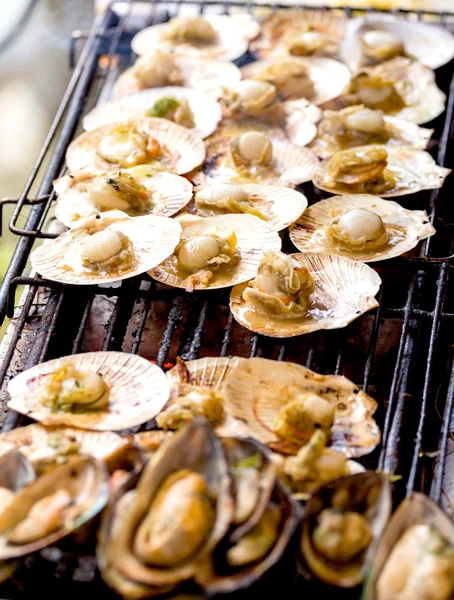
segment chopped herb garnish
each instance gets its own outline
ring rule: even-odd
[[[255,468],[260,466],[260,458],[261,458],[259,454],[255,454],[248,457],[236,463],[235,468],[238,469]]]
[[[153,176],[153,174],[152,173],[148,173],[144,175],[147,177],[152,178]]]
[[[156,100],[152,108],[147,111],[147,116],[161,118],[167,116],[168,112],[174,110],[178,108],[180,104],[175,98],[171,97],[164,97]]]

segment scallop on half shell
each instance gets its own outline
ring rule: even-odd
[[[424,494],[414,492],[402,502],[389,521],[372,558],[367,579],[364,585],[362,599],[367,600],[376,600],[433,597],[433,590],[437,590],[437,598],[451,598],[454,586],[453,571],[454,526],[451,518],[441,510],[437,504]]]
[[[351,196],[334,196],[313,205],[295,222],[290,231],[290,239],[301,252],[324,252],[366,262],[370,262],[393,258],[407,252],[416,246],[419,241],[436,233],[425,211],[407,210],[395,202],[370,195],[353,195]],[[341,236],[338,241],[325,229],[334,223],[337,229],[339,217],[351,213],[352,220],[346,219],[344,232],[338,232]],[[364,220],[371,211],[381,219],[372,220],[370,229],[364,229]],[[372,238],[376,235],[383,238],[381,243],[368,245],[360,241]],[[349,237],[354,243],[349,242]]]
[[[173,86],[169,86],[142,91],[122,99],[104,104],[95,108],[83,118],[83,126],[86,131],[90,131],[104,125],[143,117],[147,116],[147,111],[151,109],[157,100],[161,98],[173,98],[177,101],[181,98],[186,99],[193,114],[195,126],[190,129],[192,133],[203,139],[213,133],[222,116],[221,109],[216,100],[199,90]]]
[[[125,429],[148,422],[163,408],[169,397],[170,388],[168,380],[160,368],[139,356],[121,352],[91,352],[63,357],[39,364],[17,375],[8,383],[8,392],[10,396],[9,407],[38,421],[45,426],[66,426],[99,431],[112,431]],[[70,365],[82,372],[94,372],[101,375],[109,391],[107,407],[97,410],[73,411],[57,410],[53,411],[51,406],[46,405],[46,386],[52,383],[54,374],[66,365]]]
[[[249,283],[237,284],[232,290],[230,297],[230,308],[236,320],[247,329],[265,336],[280,338],[292,337],[324,329],[337,329],[345,327],[362,314],[378,306],[375,297],[382,281],[375,271],[363,263],[340,256],[308,252],[290,255],[295,267],[303,267],[307,269],[315,284],[315,291],[310,295],[307,312],[301,316],[293,318],[281,318],[273,314],[257,311],[254,305],[244,299],[243,294]]]
[[[230,478],[222,445],[207,421],[199,418],[193,421],[166,443],[144,470],[136,488],[123,495],[118,494],[104,516],[98,543],[98,560],[102,576],[110,586],[128,597],[132,597],[124,589],[135,590],[134,598],[148,597],[175,587],[181,582],[193,577],[201,561],[211,554],[218,543],[227,533],[233,513],[233,500],[230,490]],[[165,517],[167,521],[155,521]]]
[[[280,410],[295,396],[301,394],[315,394],[330,402],[334,409],[334,421],[330,431],[330,446],[333,450],[344,453],[348,457],[359,457],[369,453],[380,443],[380,431],[373,417],[378,403],[345,377],[336,375],[321,375],[298,364],[271,360],[262,358],[252,358],[243,360],[227,374],[222,391],[225,403],[225,410],[242,423],[244,433],[266,445],[275,451],[295,455],[302,446],[291,441],[278,437],[273,430],[273,423]],[[219,434],[229,435],[227,428]]]
[[[172,52],[186,57],[209,58],[232,62],[247,52],[250,40],[257,36],[259,29],[259,25],[252,17],[246,14],[230,16],[224,15],[210,15],[199,17],[200,21],[206,21],[215,35],[213,40],[199,42],[195,40],[179,41],[166,38],[170,28],[176,26],[178,20],[184,27],[186,19],[194,21],[195,18],[177,17],[166,23],[151,26],[140,31],[133,39],[131,43],[132,50],[139,55],[157,49]]]
[[[178,222],[166,217],[151,215],[136,217],[128,217],[124,212],[114,210],[81,220],[78,226],[62,234],[54,240],[37,248],[31,255],[31,262],[34,269],[48,279],[74,285],[99,284],[122,280],[142,274],[153,268],[172,253],[178,243],[181,229]],[[104,265],[101,255],[98,263],[88,264],[83,255],[86,242],[92,237],[101,233],[108,237],[113,231],[115,242],[120,239],[121,244],[126,245],[129,259],[123,265],[120,261],[116,266]],[[110,258],[121,258],[121,253],[115,252]],[[103,250],[99,243],[95,248],[96,252]],[[107,242],[111,243],[111,237]]]
[[[336,479],[322,486],[313,492],[306,506],[302,520],[300,547],[301,564],[304,574],[308,578],[315,576],[321,581],[338,587],[351,588],[361,583],[366,575],[375,550],[391,513],[392,503],[390,485],[386,474],[369,471]],[[331,545],[328,538],[331,534],[335,540]]]
[[[181,241],[187,240],[193,237],[215,229],[227,232],[233,232],[236,237],[236,249],[233,261],[213,272],[213,276],[207,285],[195,283],[193,287],[198,290],[217,289],[231,286],[251,279],[256,273],[260,259],[264,251],[281,248],[281,240],[278,233],[266,222],[252,215],[240,214],[229,214],[206,218],[194,218],[187,221],[183,226]],[[149,273],[153,279],[173,287],[185,288],[191,272],[182,270],[179,266],[177,257],[173,254],[158,266],[152,269]]]
[[[324,55],[334,55],[338,53],[340,43],[344,36],[347,20],[336,15],[330,10],[318,10],[285,9],[274,12],[263,20],[260,26],[260,35],[250,43],[250,51],[260,59],[266,59],[274,56],[291,54],[286,43],[286,38],[309,33],[321,34],[326,42],[307,50],[307,54]]]
[[[205,147],[203,141],[190,130],[165,119],[145,117],[136,121],[124,121],[120,123],[104,125],[93,130],[83,133],[72,142],[68,148],[66,155],[66,163],[71,174],[81,169],[106,171],[117,170],[123,166],[123,159],[131,159],[127,166],[133,166],[146,164],[158,171],[166,171],[181,175],[189,172],[198,167],[205,160]],[[131,134],[141,139],[136,143],[127,144],[127,136]],[[159,153],[147,149],[153,141],[159,145]],[[112,142],[100,155],[101,144],[105,144],[110,135]],[[142,153],[140,159],[135,160],[138,147]],[[129,157],[123,156],[129,152]],[[109,155],[109,161],[104,157]],[[119,153],[123,154],[122,158]]]
[[[368,32],[383,32],[392,36],[383,40],[382,44],[391,42],[403,44],[405,55],[416,60],[432,69],[436,69],[451,61],[454,56],[454,37],[448,29],[434,24],[417,21],[412,21],[386,14],[380,15],[375,14],[352,20],[348,23],[341,49],[341,57],[353,72],[368,64],[367,58],[363,55],[361,42],[362,36]]]
[[[271,227],[277,231],[281,231],[296,221],[306,209],[308,204],[307,199],[302,193],[287,187],[263,184],[244,184],[238,187],[246,193],[248,197],[248,201],[254,209],[260,212],[266,219],[262,219]],[[215,205],[208,205],[202,205],[197,207],[197,214],[204,217],[226,214],[223,210],[217,209]],[[210,193],[210,189],[216,190],[216,186],[211,187],[201,188],[197,192],[203,191],[208,197]]]
[[[169,173],[157,173],[147,165],[142,165],[112,173],[100,173],[78,172],[73,176],[65,176],[53,182],[58,198],[55,209],[55,214],[59,221],[69,228],[77,227],[82,220],[88,217],[92,217],[115,208],[121,210],[129,216],[133,217],[149,214],[167,217],[174,215],[188,204],[192,197],[192,186],[188,180],[183,177]],[[129,193],[131,189],[134,196],[134,186],[140,195],[140,201],[136,207],[131,201]],[[118,175],[122,179],[126,177],[126,188],[122,190],[117,179]],[[106,197],[106,190],[110,184],[112,192]],[[97,203],[96,193],[101,196],[101,202]],[[134,179],[128,181],[129,176]],[[131,188],[127,185],[132,182]]]
[[[310,146],[317,156],[323,159],[329,158],[334,154],[339,151],[376,142],[381,143],[386,140],[386,146],[410,146],[415,149],[425,150],[433,133],[433,129],[423,128],[409,121],[387,115],[382,116],[384,124],[383,131],[367,133],[345,128],[345,136],[341,133],[338,138],[336,134],[336,125],[350,108],[343,111],[326,111],[324,117],[318,125],[318,135],[312,142]],[[358,112],[362,111],[361,106],[357,106]]]
[[[249,129],[245,131],[234,124],[232,134],[239,134],[232,139],[225,130],[220,136],[213,135],[213,141],[207,140],[206,145],[207,158],[201,169],[193,173],[192,180],[195,185],[208,185],[217,182],[241,184],[246,183],[260,183],[294,187],[311,179],[319,163],[318,159],[311,150],[299,146],[287,140],[275,138],[273,130],[265,134],[264,127]],[[266,139],[271,152],[267,160],[261,163],[242,164],[234,159],[234,144],[257,131]]]
[[[391,179],[383,182],[379,179],[366,180],[360,183],[345,183],[338,181],[328,174],[330,162],[341,153],[336,153],[332,158],[322,161],[314,173],[312,181],[316,187],[328,192],[341,195],[372,193],[383,198],[396,197],[416,193],[423,190],[441,188],[446,177],[451,173],[451,169],[439,166],[428,152],[407,147],[386,147],[378,145],[374,147],[385,149],[387,154],[386,165],[382,175]],[[354,148],[348,151],[359,156],[373,148],[373,145]]]
[[[158,85],[149,85],[154,81],[153,78],[148,81],[138,74],[139,61],[153,63],[160,58],[153,52],[139,58],[135,64],[123,72],[116,81],[114,91],[117,99],[134,94],[140,91],[165,85],[179,85],[199,91],[216,92],[223,86],[233,85],[240,81],[241,73],[238,67],[232,63],[206,58],[187,57],[171,54],[171,61],[175,68],[174,77],[165,73],[161,79],[161,72]]]
[[[112,432],[90,431],[78,428],[59,426],[50,427],[35,423],[0,434],[0,453],[9,448],[14,448],[21,452],[30,462],[38,473],[41,473],[49,467],[66,461],[70,456],[79,455],[86,455],[102,460],[113,452],[127,443],[125,439]]]
[[[0,560],[21,557],[54,544],[92,521],[104,508],[108,500],[109,494],[107,469],[104,464],[90,457],[73,457],[66,463],[44,474],[17,494],[13,501],[0,515]],[[53,519],[45,519],[51,509],[55,512],[50,515]],[[40,514],[40,519],[36,519],[36,514]]]
[[[250,63],[241,68],[243,79],[257,79],[273,83],[282,99],[293,100],[303,97],[312,103],[318,105],[323,104],[341,95],[349,84],[351,75],[348,68],[342,63],[333,59],[322,57],[282,57],[267,61],[261,60]],[[290,71],[295,67],[300,67],[307,72],[307,76],[311,83],[310,90],[307,94],[298,92],[298,86],[293,93],[292,88],[285,78],[286,71]]]

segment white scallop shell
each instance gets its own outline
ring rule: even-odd
[[[211,24],[218,34],[218,39],[216,43],[203,45],[202,47],[189,43],[175,44],[164,39],[163,34],[168,27],[168,23],[154,25],[140,31],[133,39],[131,43],[132,50],[139,55],[157,49],[164,51],[171,51],[176,54],[184,55],[186,57],[214,58],[225,61],[233,61],[247,52],[249,41],[257,35],[259,30],[259,25],[252,17],[246,14],[229,16],[223,15],[204,15],[205,19]]]
[[[385,145],[387,146],[410,146],[415,149],[425,150],[434,131],[435,130],[421,127],[410,121],[388,115],[384,115],[385,129],[392,136]],[[334,136],[330,138],[315,138],[310,146],[317,156],[323,159],[329,158],[336,152],[344,149],[339,145]]]
[[[297,453],[299,447],[292,443],[281,440],[273,433],[272,426],[278,412],[289,401],[287,392],[317,394],[329,401],[334,407],[335,413],[330,442],[331,448],[350,457],[358,457],[370,453],[380,442],[380,431],[372,416],[377,408],[377,402],[345,377],[337,375],[322,375],[295,363],[258,358],[252,358],[243,361],[227,375],[223,388],[224,403],[226,411],[242,424],[248,435],[269,446],[274,450],[289,453]]]
[[[147,188],[152,203],[149,214],[170,217],[186,206],[192,197],[192,184],[183,177],[167,173],[155,173],[146,166],[122,170],[132,174],[136,180]],[[99,211],[97,207],[87,199],[87,194],[82,186],[78,186],[77,175],[72,178],[65,176],[53,182],[58,198],[55,208],[55,216],[68,228],[76,228],[81,220],[107,211]],[[88,175],[88,178],[95,178],[97,174]],[[88,179],[84,174],[81,183]]]
[[[264,221],[254,216],[245,214],[230,214],[206,218],[195,218],[190,220],[187,225],[183,225],[181,239],[186,239],[198,233],[202,233],[209,227],[216,227],[235,232],[237,239],[237,249],[240,255],[239,261],[232,273],[223,274],[222,270],[214,272],[214,277],[208,286],[195,285],[194,288],[202,290],[228,287],[249,280],[255,276],[261,257],[266,250],[275,250],[281,248],[281,240],[278,233],[274,230]],[[163,263],[153,269],[149,273],[154,279],[173,287],[185,288],[184,279],[170,272],[165,260]]]
[[[253,205],[257,209],[268,218],[267,224],[278,232],[284,229],[297,220],[307,207],[308,203],[307,198],[301,193],[287,187],[262,184],[244,184],[240,186],[249,196],[249,200]],[[205,217],[214,216],[218,213],[208,207],[197,209],[197,214]]]
[[[436,69],[451,61],[454,56],[454,37],[448,29],[431,23],[425,23],[418,21],[411,21],[391,15],[381,14],[375,14],[352,20],[348,23],[341,49],[341,57],[353,72],[363,67],[360,39],[363,34],[371,30],[386,31],[395,35],[403,42],[406,54],[432,69]]]
[[[314,104],[319,105],[329,101],[341,95],[349,84],[351,78],[349,69],[342,63],[334,59],[322,57],[296,57],[292,56],[272,59],[267,61],[263,60],[253,62],[241,68],[242,75],[244,79],[254,78],[261,70],[271,64],[279,64],[289,60],[293,62],[300,62],[308,68],[309,72],[309,76],[314,85],[314,92],[313,96],[306,99]]]
[[[396,179],[396,187],[386,192],[380,193],[380,197],[387,198],[416,193],[422,190],[441,188],[451,169],[438,166],[428,152],[407,147],[387,147],[388,157],[387,171],[391,173]],[[355,194],[355,185],[349,185],[335,182],[328,176],[327,171],[328,160],[321,163],[313,175],[313,182],[316,187],[334,194],[345,195]],[[360,188],[357,194],[365,194],[364,190]]]
[[[61,426],[53,427],[48,427],[35,423],[0,434],[0,455],[13,448],[18,450],[28,458],[35,468],[40,468],[43,463],[51,463],[59,457],[58,447],[54,448],[49,442],[56,436],[76,443],[78,447],[77,455],[88,455],[101,460],[122,446],[127,444],[127,440],[112,432],[98,431],[92,431]]]
[[[64,233],[57,238],[39,247],[32,252],[30,257],[33,268],[45,278],[63,283],[77,285],[98,284],[125,279],[144,273],[154,267],[171,254],[178,243],[181,230],[179,223],[167,217],[150,215],[135,217],[129,217],[120,211],[107,211],[96,217],[90,217],[82,221],[78,227]],[[134,246],[136,260],[129,270],[111,275],[99,274],[85,267],[82,262],[81,254],[83,242],[89,237],[88,228],[102,229],[107,228],[121,232],[130,238]]]
[[[330,10],[291,9],[282,9],[274,12],[263,20],[260,26],[260,35],[250,43],[250,51],[261,59],[267,59],[274,54],[285,50],[280,44],[281,35],[275,35],[275,28],[278,27],[286,32],[299,30],[306,31],[309,24],[311,31],[320,32],[339,42],[343,39],[345,32],[347,21],[344,17],[340,17]]]
[[[281,319],[268,315],[261,315],[243,299],[242,294],[248,283],[235,286],[230,295],[230,308],[236,320],[248,329],[265,336],[280,338],[292,337],[324,329],[338,329],[346,326],[365,312],[377,307],[378,303],[375,298],[381,283],[379,275],[364,263],[335,255],[312,253],[299,253],[291,255],[296,266],[302,266],[308,269],[315,282],[315,290],[311,297],[311,303],[305,316],[295,319]]]
[[[241,78],[241,73],[238,67],[232,63],[217,61],[219,60],[179,56],[175,56],[175,62],[180,72],[185,87],[207,92],[211,92],[218,91],[221,86],[232,86],[239,82]],[[115,84],[115,98],[121,98],[145,89],[143,85],[135,76],[135,66],[133,65],[121,74]]]
[[[395,202],[370,195],[334,196],[316,203],[310,207],[306,211],[290,229],[290,238],[296,247],[303,252],[324,252],[366,262],[372,262],[391,258],[401,255],[415,247],[419,241],[435,234],[435,230],[429,220],[426,211],[405,209]],[[364,209],[377,213],[386,225],[391,242],[384,247],[369,251],[365,250],[360,252],[344,250],[332,244],[324,235],[323,230],[333,217],[349,210]]]
[[[243,183],[261,183],[293,187],[311,179],[319,164],[319,160],[312,151],[286,140],[271,138],[273,149],[273,157],[270,165],[263,166],[255,175],[254,170],[242,173],[238,169],[231,157],[230,150],[230,137],[221,137],[206,142],[207,159],[201,170],[194,172],[192,178],[195,185],[208,185],[217,181],[236,183],[243,185]]]
[[[8,392],[10,396],[9,407],[48,426],[63,425],[99,431],[112,431],[130,428],[144,423],[153,418],[163,407],[168,400],[170,389],[168,380],[160,368],[141,357],[123,352],[91,352],[63,357],[39,364],[13,378],[8,385]],[[43,391],[46,377],[67,363],[73,364],[76,369],[100,372],[110,389],[108,410],[90,411],[85,413],[53,412],[40,401]]]
[[[216,100],[200,91],[176,86],[157,88],[142,91],[121,100],[107,103],[95,108],[83,118],[83,126],[85,130],[90,131],[106,124],[129,120],[134,120],[146,116],[146,111],[152,107],[157,99],[163,97],[186,98],[193,113],[195,126],[189,130],[202,139],[212,134],[222,117],[221,109]]]
[[[205,147],[203,141],[188,129],[165,119],[144,117],[136,121],[139,132],[154,138],[174,155],[175,161],[171,168],[167,169],[179,175],[187,173],[199,166],[205,160]],[[97,146],[102,139],[115,125],[108,124],[82,134],[73,141],[68,148],[66,155],[66,164],[71,173],[81,169],[106,171],[119,169],[119,165],[107,162],[97,152]]]

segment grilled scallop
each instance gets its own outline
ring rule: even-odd
[[[265,61],[256,61],[241,68],[243,79],[252,79],[271,83],[276,87],[278,95],[281,100],[292,100],[304,98],[316,105],[320,105],[341,95],[350,82],[350,74],[348,68],[338,61],[332,59],[319,57],[283,57]]]
[[[67,149],[66,162],[71,174],[81,169],[93,171],[111,171],[143,165],[147,165],[155,171],[164,171],[182,175],[198,167],[205,160],[205,147],[203,141],[188,129],[165,119],[145,117],[136,121],[132,120],[114,124],[105,125],[84,133],[74,140]]]
[[[222,86],[228,86],[236,84],[241,78],[240,70],[234,64],[207,58],[186,57],[159,51],[153,51],[139,57],[133,66],[129,68],[120,75],[115,85],[115,98],[122,98],[140,91],[152,88],[161,88],[167,86],[182,86],[196,90],[217,93]]]
[[[110,102],[97,107],[84,117],[83,124],[85,130],[90,131],[107,124],[137,119],[148,116],[168,119],[178,124],[188,128],[199,137],[204,138],[213,133],[222,116],[220,106],[213,98],[198,90],[175,86],[168,86],[139,92],[121,100]]]
[[[107,283],[121,280],[139,275],[154,267],[171,254],[178,242],[181,228],[177,222],[169,218],[151,215],[136,217],[129,217],[121,211],[111,210],[100,214],[80,220],[74,228],[62,234],[53,241],[39,247],[31,254],[31,262],[36,271],[47,278],[58,282],[80,285]]]
[[[356,105],[337,111],[325,111],[324,117],[319,124],[316,139],[312,142],[311,147],[320,158],[329,158],[334,154],[339,151],[372,144],[384,144],[388,146],[411,146],[416,149],[424,150],[427,146],[433,130],[420,127],[408,121],[387,115],[383,115],[382,111],[367,108],[363,105]]]
[[[408,147],[388,147],[376,144],[341,151],[336,153],[330,159],[323,161],[313,175],[313,182],[315,186],[335,194],[370,194],[387,198],[415,193],[427,189],[436,189],[442,187],[445,179],[451,170],[437,165],[430,154],[422,150],[418,150]]]
[[[197,17],[176,17],[164,24],[154,25],[139,32],[133,39],[131,45],[134,52],[141,55],[154,50],[169,51],[186,57],[209,58],[230,61],[236,60],[247,51],[250,40],[256,36],[259,30],[257,22],[247,14],[232,16],[212,15]]]
[[[39,364],[21,373],[9,382],[8,391],[10,396],[9,407],[40,422],[45,426],[58,426],[63,425],[101,431],[111,431],[129,428],[146,422],[154,417],[165,405],[169,396],[169,384],[161,369],[138,356],[120,352],[92,352],[64,357]]]
[[[318,164],[318,160],[314,153],[306,148],[302,148],[286,140],[277,139],[259,131],[249,130],[232,138],[228,137],[226,132],[220,137],[207,142],[207,159],[201,170],[193,173],[193,182],[198,185],[208,185],[217,181],[225,183],[263,183],[293,187],[311,179]]]
[[[149,273],[154,279],[171,286],[184,288],[188,291],[228,287],[247,280],[254,276],[261,256],[266,249],[278,249],[281,245],[280,236],[265,221],[255,216],[246,214],[230,214],[203,219],[195,217],[188,220],[183,226],[180,242],[171,256]]]
[[[322,329],[336,329],[344,327],[365,312],[378,306],[375,296],[378,291],[381,281],[377,273],[365,264],[343,257],[329,254],[307,253],[286,255],[278,251],[269,251],[264,254],[260,262],[256,277],[252,281],[234,286],[230,298],[230,308],[236,320],[248,329],[266,336],[281,338],[291,337],[308,333]]]
[[[335,196],[317,203],[310,207],[291,228],[290,237],[297,248],[301,251],[324,252],[366,262],[388,259],[405,253],[417,245],[419,241],[433,235],[435,231],[424,211],[414,211],[405,209],[395,202],[368,195],[354,195],[352,196]]]
[[[428,23],[411,21],[390,15],[379,15],[375,14],[352,20],[347,26],[346,34],[341,47],[341,56],[348,66],[354,71],[371,64],[376,64],[397,56],[405,56],[416,60],[432,69],[436,69],[449,62],[454,56],[454,38],[452,34],[447,28]]]

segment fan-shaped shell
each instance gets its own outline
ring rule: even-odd
[[[193,576],[200,561],[209,556],[228,529],[233,512],[233,502],[230,493],[230,482],[225,457],[221,443],[206,420],[202,419],[195,419],[173,437],[144,470],[135,491],[131,493],[132,500],[126,511],[123,506],[121,519],[101,538],[108,543],[103,549],[106,561],[110,564],[110,568],[137,584],[155,587],[174,585]],[[134,539],[138,526],[149,510],[161,486],[168,476],[185,469],[195,473],[200,473],[204,478],[215,506],[216,518],[208,538],[196,552],[187,560],[168,568],[153,566],[138,558],[134,552]],[[110,520],[108,512],[105,523]]]
[[[426,128],[420,127],[415,123],[400,118],[384,115],[385,131],[391,136],[386,145],[387,147],[392,146],[410,146],[415,149],[425,150],[434,131],[435,130]],[[329,137],[325,136],[322,138],[317,136],[313,141],[310,146],[317,156],[323,159],[329,158],[338,151],[344,150],[334,136]]]
[[[307,209],[306,213],[302,215],[290,230],[290,239],[301,252],[324,252],[366,262],[372,262],[391,258],[401,255],[415,247],[419,241],[435,234],[435,230],[430,222],[426,212],[405,209],[395,202],[370,195],[355,195],[351,196],[334,196],[316,203]],[[345,250],[331,243],[324,233],[324,228],[334,216],[353,209],[364,209],[374,212],[380,216],[386,227],[389,238],[388,243],[383,247],[373,250],[353,251]]]
[[[87,218],[75,228],[62,234],[57,238],[39,247],[33,251],[30,258],[33,267],[39,273],[48,279],[74,285],[81,285],[106,283],[125,279],[144,273],[158,264],[170,255],[178,243],[181,230],[180,225],[175,221],[166,217],[150,215],[131,218],[120,211],[109,211],[96,216]],[[122,271],[102,274],[87,268],[83,265],[81,254],[83,243],[89,236],[89,227],[98,230],[108,228],[122,233],[130,239],[134,246],[135,260],[128,269]]]
[[[241,68],[242,75],[244,79],[254,78],[266,67],[272,64],[285,64],[285,61],[290,60],[293,62],[298,62],[307,67],[310,79],[312,80],[314,87],[313,95],[306,99],[314,104],[319,105],[329,101],[341,95],[344,91],[350,81],[350,73],[347,67],[342,63],[334,59],[322,57],[291,57],[276,58],[268,61],[262,60],[250,63]]]
[[[425,495],[417,492],[413,492],[410,496],[402,502],[389,521],[379,542],[378,546],[369,566],[369,575],[365,584],[362,597],[366,600],[376,600],[377,596],[376,587],[380,576],[393,549],[408,529],[412,526],[422,524],[433,526],[441,537],[448,541],[451,545],[454,545],[454,528],[452,519],[441,510],[438,505]],[[438,573],[432,571],[427,577],[436,577]]]
[[[438,166],[428,152],[407,147],[387,147],[388,158],[386,171],[390,173],[396,180],[395,186],[385,192],[377,191],[380,197],[387,198],[411,194],[427,189],[436,189],[442,187],[445,179],[452,170]],[[327,174],[327,167],[329,159],[320,163],[319,167],[313,175],[313,182],[315,186],[323,190],[339,195],[360,194],[367,192],[367,184],[351,185],[336,182]],[[366,189],[360,189],[365,185]],[[355,186],[358,191],[355,193]]]
[[[347,26],[345,36],[341,48],[341,57],[353,72],[365,65],[362,56],[360,39],[363,34],[371,30],[385,31],[395,35],[404,43],[405,54],[432,69],[436,69],[451,61],[454,56],[454,37],[448,29],[434,24],[417,21],[411,21],[391,15],[381,14],[374,14],[350,21]]]
[[[274,419],[279,411],[288,401],[288,394],[308,393],[320,395],[331,403],[335,410],[334,423],[331,429],[331,448],[350,457],[358,457],[369,453],[380,443],[380,431],[372,416],[377,408],[377,402],[343,376],[318,374],[298,364],[259,358],[253,358],[243,361],[227,375],[223,389],[226,410],[242,423],[247,434],[279,452],[296,454],[299,447],[292,443],[279,439],[272,430]]]
[[[237,250],[240,256],[239,261],[234,268],[233,272],[229,270],[225,271],[221,269],[214,272],[214,276],[210,283],[205,287],[199,284],[194,285],[194,289],[216,289],[231,286],[249,280],[255,276],[261,256],[266,250],[281,249],[281,240],[277,232],[270,227],[266,222],[252,215],[245,215],[229,214],[220,216],[191,220],[183,229],[181,239],[186,239],[198,233],[202,233],[209,227],[215,227],[235,232],[237,239]],[[184,278],[172,270],[172,256],[148,273],[155,279],[170,286],[184,288]]]
[[[183,177],[167,173],[156,173],[150,168],[146,166],[139,166],[122,172],[130,173],[136,181],[146,187],[149,194],[150,204],[149,214],[169,217],[175,214],[187,205],[192,197],[192,186],[188,180]],[[65,176],[54,182],[55,189],[58,195],[55,211],[56,217],[66,226],[70,228],[77,227],[81,220],[104,212],[97,207],[87,198],[86,183],[97,177],[102,177],[101,173],[91,175],[83,175],[79,182],[77,175],[73,177]],[[106,173],[106,178],[110,175]]]
[[[102,460],[113,452],[127,443],[125,439],[112,432],[89,431],[70,427],[48,427],[35,423],[0,434],[0,454],[10,448],[15,448],[28,458],[37,471],[41,472],[48,467],[66,459],[68,455],[60,453],[58,441],[67,442],[77,446],[77,450],[70,454],[87,455]]]
[[[257,209],[268,219],[267,223],[274,229],[278,231],[284,229],[297,220],[307,207],[307,198],[301,193],[297,191],[286,187],[262,184],[245,184],[240,187],[249,195],[249,200],[253,205]],[[220,214],[213,209],[207,208],[198,208],[198,214],[205,217]]]
[[[263,183],[293,187],[311,179],[319,163],[318,159],[312,151],[285,140],[270,137],[273,150],[273,156],[269,165],[260,166],[258,170],[253,166],[250,170],[246,167],[240,170],[233,161],[230,150],[230,138],[222,137],[206,143],[207,159],[201,170],[197,171],[193,174],[193,182],[197,185],[208,185],[217,181],[236,183],[240,184],[247,183]]]
[[[185,87],[208,92],[214,92],[219,90],[224,85],[228,87],[237,83],[241,78],[241,73],[238,67],[232,63],[206,58],[200,58],[179,56],[175,56],[175,63],[181,73],[182,81]],[[144,85],[136,76],[136,71],[135,64],[121,74],[115,84],[115,97],[118,99],[140,91],[146,89]]]
[[[142,91],[121,100],[110,102],[97,107],[85,116],[83,120],[83,126],[85,130],[90,131],[106,124],[143,118],[158,98],[170,96],[177,99],[183,98],[187,99],[194,116],[195,127],[189,130],[202,139],[212,134],[222,117],[221,108],[215,99],[198,90],[174,86],[158,88]]]
[[[168,23],[150,26],[136,34],[131,43],[131,47],[136,54],[140,55],[155,49],[166,50],[189,57],[214,58],[225,61],[233,61],[247,52],[249,41],[257,35],[259,30],[259,25],[252,17],[246,14],[229,16],[223,15],[204,15],[204,17],[217,32],[218,38],[214,44],[206,44],[198,46],[189,42],[178,44],[165,40],[163,36],[168,28]]]
[[[39,364],[13,378],[8,385],[8,391],[10,396],[9,407],[49,426],[63,425],[99,431],[110,431],[126,429],[149,421],[162,409],[168,399],[170,390],[169,382],[160,368],[139,356],[121,352],[92,352],[63,357]],[[69,362],[78,370],[95,371],[100,373],[110,389],[108,410],[91,411],[85,413],[53,412],[41,402],[43,387],[47,377]]]
[[[100,513],[107,503],[109,494],[108,477],[105,465],[95,459],[87,457],[73,457],[66,463],[44,474],[17,494],[13,501],[0,515],[0,560],[20,557],[42,549],[55,543],[87,523]],[[39,501],[60,490],[66,490],[73,498],[74,506],[80,506],[80,514],[75,518],[69,519],[58,529],[34,541],[21,544],[16,544],[9,541],[7,537],[13,528],[24,520],[33,506]]]
[[[345,18],[335,15],[333,11],[329,10],[291,9],[284,9],[274,12],[263,20],[260,27],[260,35],[251,42],[250,49],[252,53],[261,59],[265,59],[275,54],[285,52],[280,42],[283,33],[300,30],[304,32],[308,30],[319,32],[328,36],[334,40],[340,42],[344,35],[347,21]]]
[[[365,312],[379,306],[375,298],[382,281],[375,271],[363,263],[335,255],[312,253],[299,253],[291,255],[296,266],[306,267],[314,280],[316,288],[311,298],[311,302],[306,316],[295,319],[282,319],[259,313],[243,299],[242,294],[247,287],[246,283],[233,287],[230,298],[230,308],[236,320],[246,328],[263,335],[280,338],[292,337],[324,329],[338,329],[346,326]]]
[[[165,119],[145,117],[136,121],[138,131],[143,134],[156,139],[160,145],[167,149],[172,155],[172,164],[162,170],[170,171],[180,175],[184,174],[198,167],[205,160],[205,147],[203,141],[188,129]],[[110,163],[103,159],[97,152],[98,145],[106,134],[110,132],[114,125],[109,124],[84,133],[74,140],[68,148],[66,155],[66,164],[71,173],[81,169],[106,171],[119,169],[119,164]],[[123,125],[128,125],[131,121],[124,121]],[[118,122],[116,126],[122,125]]]
[[[418,124],[423,124],[431,121],[440,115],[445,110],[446,95],[436,86],[434,71],[422,64],[403,57],[398,57],[375,66],[362,68],[360,73],[364,73],[372,77],[388,81],[404,91],[409,90],[408,104],[402,108],[398,107],[386,113],[392,116]],[[352,87],[356,84],[353,76],[352,81]]]

